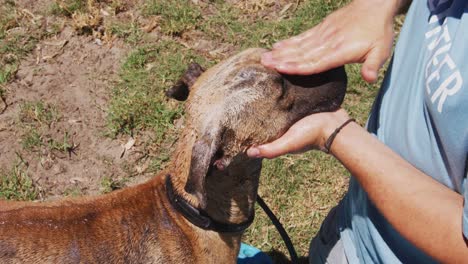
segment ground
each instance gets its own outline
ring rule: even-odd
[[[96,195],[145,181],[165,166],[177,137],[177,128],[183,115],[182,104],[165,99],[163,92],[172,85],[190,62],[195,61],[207,67],[247,47],[269,47],[276,41],[296,34],[316,24],[330,12],[349,1],[312,0],[308,1],[265,0],[232,1],[182,0],[48,0],[26,1],[1,0],[0,15],[0,134],[0,198],[16,200],[50,200],[65,196]],[[348,174],[342,166],[330,156],[315,152],[291,156],[265,161],[259,193],[277,215],[289,233],[300,255],[306,257],[310,238],[315,235],[324,217],[343,195],[347,187]],[[347,66],[349,85],[344,107],[363,125],[379,84],[366,85],[359,79],[359,65]],[[283,256],[287,252],[277,232],[263,213],[257,208],[256,220],[246,233],[243,241],[258,247],[275,257],[277,263],[288,262]]]

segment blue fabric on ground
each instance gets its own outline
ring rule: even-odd
[[[270,257],[258,249],[252,246],[242,243],[241,244],[241,245],[238,257],[237,264],[273,264],[273,263]]]

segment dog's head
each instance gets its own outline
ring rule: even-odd
[[[264,67],[260,62],[260,56],[267,50],[261,49],[249,49],[220,63],[206,71],[197,64],[191,64],[186,72],[173,88],[167,91],[167,95],[178,100],[187,100],[186,109],[186,125],[195,132],[196,140],[192,148],[190,170],[185,188],[186,191],[196,196],[202,204],[206,200],[205,191],[205,184],[206,176],[210,170],[224,171],[234,160],[248,160],[244,152],[248,147],[269,142],[279,137],[295,122],[307,115],[318,112],[336,110],[342,102],[345,94],[346,86],[346,75],[343,68],[338,68],[319,74],[307,76],[299,76],[283,75],[273,70]]]

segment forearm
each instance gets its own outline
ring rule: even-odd
[[[368,5],[377,6],[382,9],[386,9],[387,10],[389,15],[393,17],[396,15],[406,13],[407,10],[412,1],[413,0],[356,0],[352,1],[355,2],[361,5]]]
[[[415,245],[441,262],[457,263],[463,262],[468,259],[468,249],[462,233],[462,223],[463,201],[462,196],[434,180],[414,167],[383,144],[357,124],[351,123],[342,130],[335,139],[331,148],[331,152],[357,179],[379,210],[398,232]]]

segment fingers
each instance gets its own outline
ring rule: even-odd
[[[326,112],[318,113],[307,116],[293,124],[284,135],[272,142],[259,146],[254,146],[247,150],[247,155],[252,158],[274,158],[286,154],[303,152],[312,149],[323,149],[326,140],[334,129],[350,118],[344,109],[341,108],[334,112]]]
[[[297,36],[279,42],[273,45],[272,51],[264,54],[261,61],[263,65],[283,73],[304,75],[319,73],[349,63],[364,63],[361,74],[366,82],[376,82],[378,71],[388,57],[392,46],[393,32],[393,15],[375,5],[369,5],[364,1],[353,5],[354,2],[328,15],[321,23],[309,30]]]
[[[252,158],[258,158],[262,157],[267,158],[274,158],[285,154],[292,153],[296,153],[303,150],[308,149],[310,144],[309,139],[304,135],[304,131],[309,129],[300,129],[290,128],[285,134],[278,139],[270,143],[259,146],[252,147],[247,150],[247,155]]]
[[[354,54],[352,46],[342,46],[339,42],[326,46],[322,45],[322,46],[311,48],[305,51],[302,47],[297,48],[295,47],[291,47],[282,51],[275,51],[263,54],[262,62],[265,66],[276,69],[280,72],[288,74],[302,74],[302,75],[319,73],[342,65],[347,63],[354,62]]]
[[[369,83],[373,83],[377,80],[378,76],[378,72],[385,62],[389,56],[390,54],[390,50],[386,50],[385,48],[377,48],[370,50],[370,51],[363,65],[361,70],[361,74],[364,80]]]
[[[379,46],[375,48],[366,48],[367,45],[357,42],[355,43],[343,44],[338,41],[328,46],[323,46],[308,49],[307,51],[297,43],[289,44],[281,50],[276,50],[263,54],[261,63],[266,66],[287,74],[296,74],[303,75],[319,73],[345,64],[359,62],[364,62],[361,73],[364,80],[370,83],[377,81],[379,70],[388,58],[390,54],[391,47]],[[368,54],[364,58],[360,54],[362,50],[368,50]]]
[[[284,73],[295,74],[308,74],[309,70],[314,68],[318,57],[326,47],[323,43],[328,43],[313,37],[317,29],[315,27],[310,30],[305,32],[300,35],[282,41],[275,44],[272,51],[263,54],[261,63],[267,67],[272,68]]]

